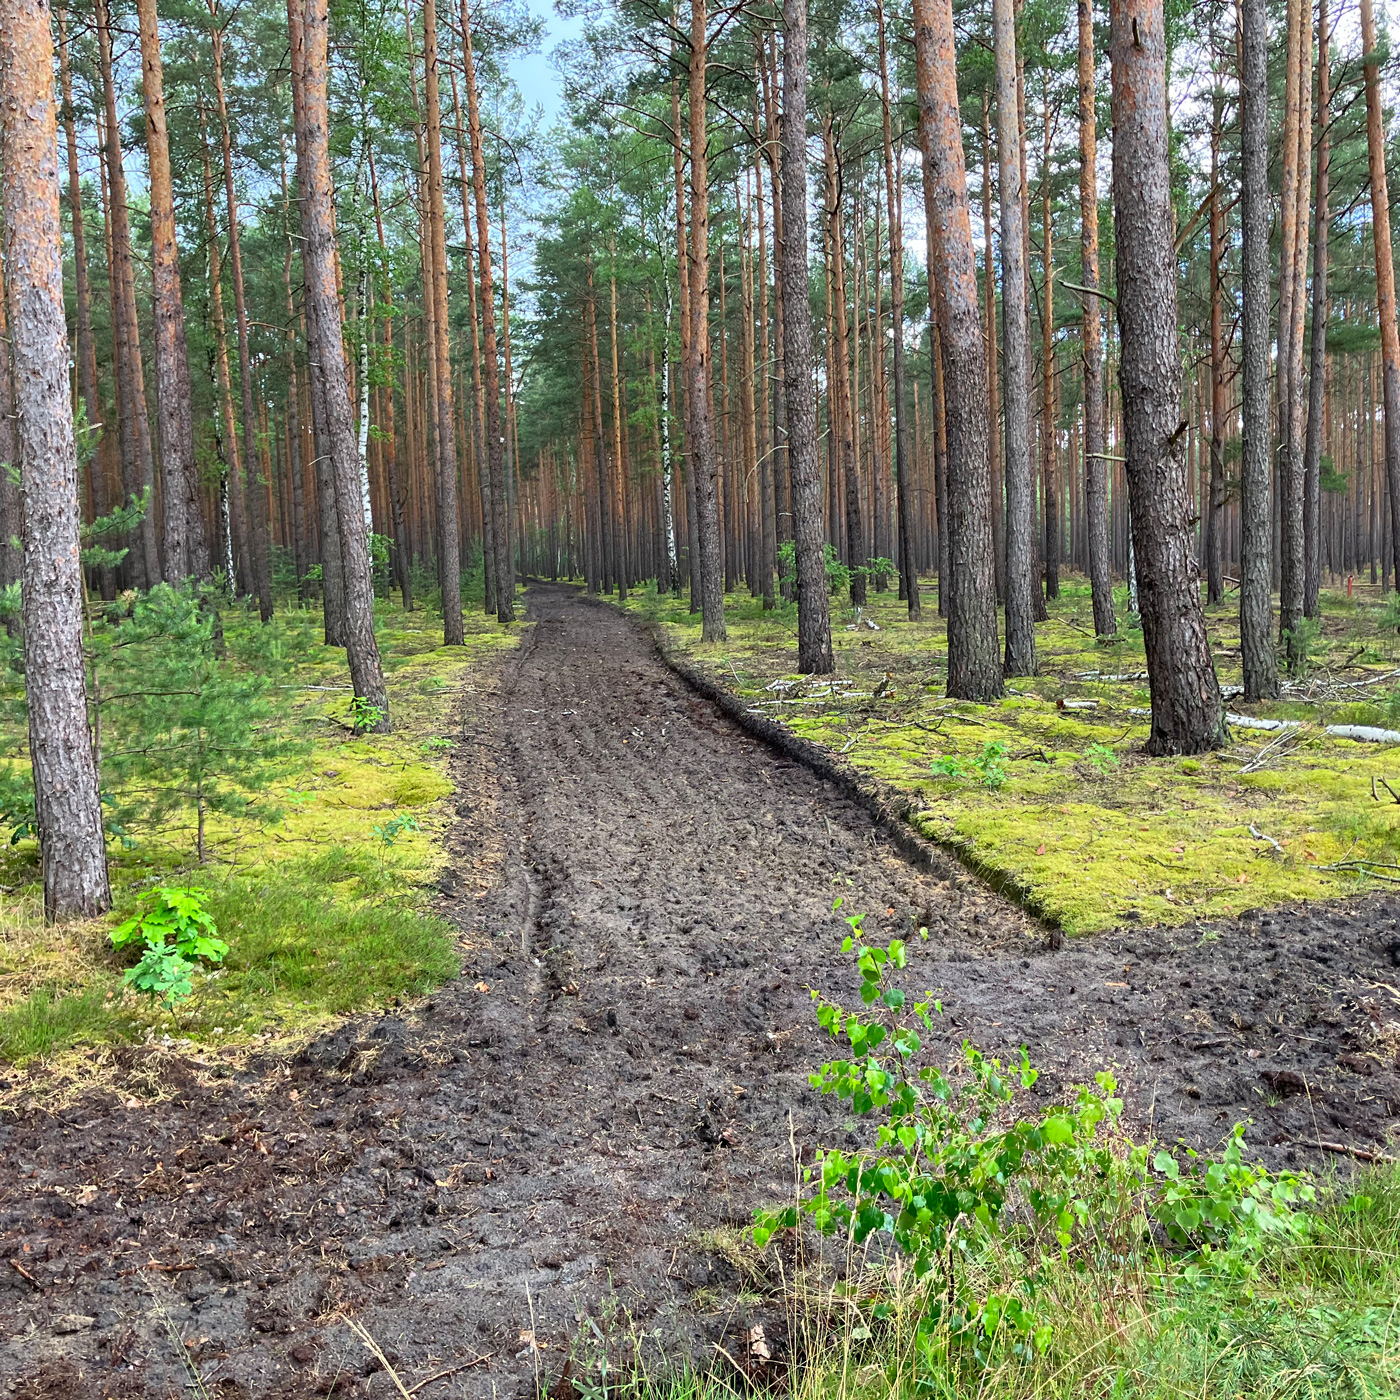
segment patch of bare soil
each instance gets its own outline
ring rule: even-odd
[[[464,975],[414,1009],[355,1018],[291,1058],[240,1066],[131,1051],[124,1078],[51,1111],[25,1098],[0,1126],[0,1389],[24,1398],[188,1395],[195,1374],[211,1397],[399,1395],[385,1361],[417,1396],[514,1396],[556,1384],[571,1353],[575,1373],[606,1349],[615,1367],[637,1353],[761,1363],[744,1348],[756,1320],[781,1347],[762,1270],[735,1243],[754,1206],[790,1195],[794,1154],[845,1140],[853,1127],[806,1080],[823,1053],[808,988],[849,996],[856,982],[838,948],[846,929],[831,900],[867,913],[874,937],[930,930],[912,959],[907,985],[942,995],[949,1057],[964,1036],[1003,1054],[1028,1044],[1047,1099],[1103,1067],[1117,1070],[1135,1123],[1210,1148],[1241,1117],[1272,1161],[1319,1162],[1318,1142],[1383,1152],[1400,1107],[1396,1060],[1400,900],[1383,897],[1171,932],[1130,929],[1055,951],[1030,918],[955,868],[921,872],[835,787],[759,745],[674,678],[629,619],[560,587],[532,592],[534,629],[494,686],[478,678],[461,714],[457,868],[442,881],[442,907],[464,930]],[[349,1327],[348,1315],[368,1331],[382,1359]]]

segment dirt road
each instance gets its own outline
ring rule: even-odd
[[[907,983],[942,995],[949,1055],[965,1035],[996,1052],[1029,1045],[1047,1098],[1105,1066],[1118,1069],[1135,1120],[1209,1147],[1240,1117],[1274,1159],[1303,1161],[1318,1138],[1368,1148],[1384,1142],[1400,1105],[1390,1024],[1398,1020],[1396,900],[1164,932],[1134,929],[1051,952],[1043,930],[967,875],[915,871],[865,814],[812,774],[758,745],[675,679],[629,620],[564,588],[535,588],[529,606],[535,627],[492,684],[482,679],[459,717],[461,822],[449,839],[457,869],[443,880],[443,909],[464,930],[464,975],[412,1010],[355,1019],[294,1058],[239,1070],[137,1051],[126,1073],[164,1096],[157,1109],[124,1107],[124,1090],[91,1092],[59,1115],[27,1109],[0,1126],[3,1320],[0,1391],[33,1398],[184,1395],[192,1366],[213,1397],[398,1394],[343,1314],[354,1315],[416,1395],[515,1396],[609,1355],[736,1356],[765,1306],[736,1241],[754,1206],[790,1194],[793,1154],[846,1139],[851,1126],[806,1084],[822,1052],[808,988],[852,995],[836,895],[880,938],[926,925]]]

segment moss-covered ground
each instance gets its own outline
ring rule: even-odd
[[[307,1031],[330,1017],[425,992],[457,972],[456,932],[431,911],[451,809],[454,717],[484,659],[519,642],[520,634],[468,610],[465,646],[443,647],[439,614],[378,602],[376,627],[388,685],[392,732],[359,736],[352,729],[345,651],[323,645],[319,607],[283,602],[266,628],[242,606],[222,610],[229,656],[254,669],[260,656],[277,658],[267,733],[302,745],[257,803],[274,815],[209,815],[206,863],[196,862],[194,816],[187,808],[156,822],[131,821],[109,848],[115,907],[111,917],[54,928],[44,927],[36,843],[24,838],[0,849],[0,1056],[14,1061],[99,1042],[148,1039],[231,1044]],[[193,994],[171,1010],[122,986],[124,963],[108,946],[114,923],[131,914],[143,892],[161,885],[197,888],[231,949],[221,967],[196,974]],[[0,730],[3,755],[24,765],[23,723],[11,719]]]
[[[823,746],[912,799],[918,828],[994,878],[1044,918],[1077,935],[1134,920],[1163,923],[1227,916],[1292,899],[1337,897],[1400,876],[1400,754],[1393,745],[1329,737],[1326,725],[1400,726],[1400,642],[1395,613],[1372,588],[1327,592],[1306,673],[1287,682],[1280,702],[1249,706],[1231,698],[1230,712],[1301,722],[1292,730],[1267,732],[1234,725],[1230,747],[1195,759],[1148,759],[1142,752],[1149,725],[1143,637],[1119,589],[1117,638],[1105,644],[1095,640],[1087,582],[1071,576],[1037,630],[1040,675],[1013,680],[998,704],[973,704],[946,700],[946,633],[932,586],[925,586],[923,618],[913,623],[894,592],[875,593],[859,616],[842,598],[832,598],[836,676],[806,677],[796,674],[796,609],[791,603],[768,613],[742,589],[727,597],[728,642],[704,647],[686,601],[651,591],[632,596],[627,606],[661,625],[671,645],[760,712]],[[1237,600],[1207,609],[1208,632],[1223,687],[1240,685]]]

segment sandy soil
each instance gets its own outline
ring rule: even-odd
[[[743,1359],[750,1326],[781,1332],[736,1241],[754,1206],[790,1196],[794,1157],[847,1139],[853,1126],[807,1086],[822,1051],[808,989],[853,994],[836,894],[881,938],[926,925],[906,985],[942,996],[948,1056],[965,1036],[1004,1054],[1025,1042],[1044,1073],[1035,1093],[1049,1100],[1102,1067],[1118,1071],[1134,1123],[1209,1149],[1240,1119],[1252,1119],[1251,1140],[1275,1163],[1349,1162],[1316,1144],[1383,1151],[1400,1111],[1395,1031],[1400,1018],[1400,898],[1382,897],[1169,931],[1130,928],[1058,949],[1034,921],[949,863],[931,873],[912,867],[870,817],[830,784],[753,740],[673,676],[632,621],[565,588],[535,588],[527,642],[466,694],[457,716],[460,810],[441,907],[463,929],[464,975],[423,1004],[350,1021],[287,1061],[268,1056],[240,1066],[146,1050],[128,1052],[104,1083],[55,1110],[28,1103],[0,1125],[0,1392],[31,1398],[190,1395],[192,1371],[212,1397],[386,1396],[400,1392],[344,1316],[354,1316],[415,1395],[517,1396],[556,1383],[571,1353],[575,1375],[603,1354]]]

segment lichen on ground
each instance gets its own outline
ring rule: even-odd
[[[628,608],[662,626],[671,645],[756,710],[830,750],[911,800],[915,827],[948,847],[1047,920],[1076,935],[1134,921],[1169,924],[1231,915],[1293,899],[1337,897],[1400,876],[1400,760],[1393,745],[1328,737],[1327,724],[1400,727],[1400,640],[1394,615],[1373,588],[1327,593],[1307,672],[1286,685],[1283,700],[1252,706],[1231,698],[1231,712],[1301,722],[1287,733],[1235,727],[1228,748],[1194,758],[1148,759],[1149,702],[1142,635],[1119,589],[1117,639],[1095,642],[1087,582],[1071,577],[1037,629],[1040,675],[1011,680],[1000,703],[974,704],[946,700],[946,633],[933,586],[925,585],[922,620],[912,623],[894,592],[874,592],[861,612],[833,597],[834,677],[806,677],[796,674],[796,609],[791,603],[767,613],[743,591],[726,597],[727,643],[704,647],[686,601],[650,590],[631,597]],[[1208,632],[1222,686],[1240,685],[1238,615],[1232,602],[1207,609]]]

